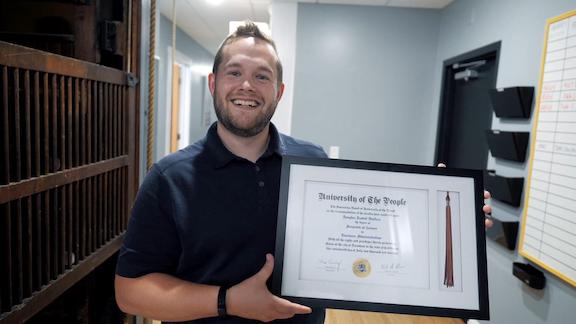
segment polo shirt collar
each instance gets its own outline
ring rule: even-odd
[[[206,146],[212,158],[214,167],[219,168],[223,167],[234,160],[244,160],[244,159],[235,155],[226,148],[219,136],[217,132],[217,121],[209,127],[206,138]],[[266,158],[275,154],[282,156],[286,154],[286,146],[277,129],[271,122],[269,129],[270,139],[266,151],[262,154],[261,158]]]

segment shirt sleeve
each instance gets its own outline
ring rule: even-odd
[[[178,232],[172,214],[172,197],[164,175],[158,166],[154,165],[139,189],[132,211],[125,237],[119,254],[116,272],[119,276],[134,278],[156,272],[172,274],[176,271],[181,250]]]

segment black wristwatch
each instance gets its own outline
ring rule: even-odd
[[[226,299],[227,288],[223,286],[220,286],[218,293],[217,302],[217,306],[218,316],[222,318],[227,316]]]

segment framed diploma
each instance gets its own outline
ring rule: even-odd
[[[482,171],[327,159],[294,157],[287,156],[283,158],[275,260],[272,290],[277,295],[306,306],[464,318],[489,319],[488,292],[483,204]]]

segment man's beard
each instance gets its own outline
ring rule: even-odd
[[[269,123],[275,111],[278,102],[271,103],[269,109],[261,108],[266,112],[263,114],[259,114],[253,122],[252,124],[247,127],[243,127],[237,124],[233,119],[229,111],[224,109],[224,103],[220,102],[217,92],[215,90],[213,98],[213,102],[218,121],[229,131],[235,135],[242,137],[251,137],[256,135],[263,131],[264,129]]]

